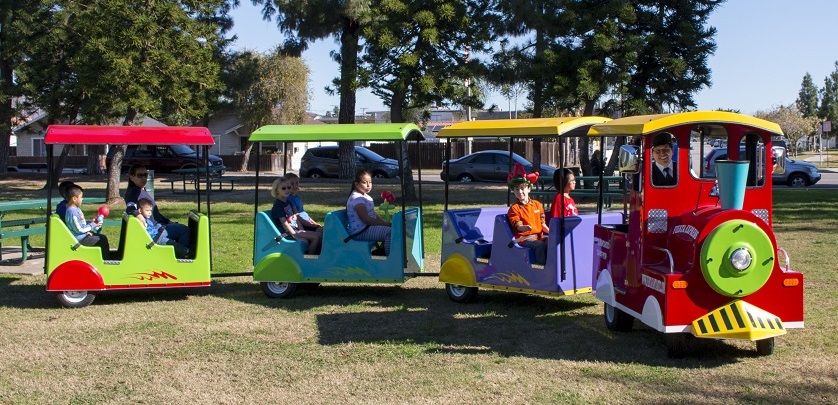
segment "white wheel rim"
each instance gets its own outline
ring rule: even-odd
[[[465,293],[467,287],[452,285],[449,287],[452,294],[453,295],[458,297],[462,297]]]
[[[62,293],[65,299],[66,300],[71,303],[81,303],[88,295],[87,291],[66,291]]]
[[[288,288],[288,283],[282,282],[268,282],[267,285],[268,289],[272,292],[276,294],[281,294],[285,292]]]

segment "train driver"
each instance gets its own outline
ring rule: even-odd
[[[673,148],[672,135],[668,133],[665,132],[655,135],[652,141],[652,147],[651,149],[653,161],[651,169],[652,173],[652,184],[656,186],[673,186],[677,184],[677,164],[673,160]]]

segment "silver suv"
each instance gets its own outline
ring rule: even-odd
[[[338,177],[339,173],[339,147],[336,145],[310,148],[306,151],[301,160],[300,177],[316,178],[331,177]],[[385,158],[370,150],[363,147],[355,146],[356,168],[358,169],[363,168],[371,173],[373,178],[398,178],[399,172],[399,164],[397,160]]]
[[[772,175],[772,180],[775,185],[785,184],[791,187],[805,187],[813,185],[821,180],[821,175],[815,165],[804,161],[791,160],[786,155],[785,170],[784,174],[776,174]],[[727,148],[717,148],[708,152],[704,159],[704,176],[709,177],[715,177],[715,161],[721,159],[727,159]],[[740,151],[744,154],[744,148]]]

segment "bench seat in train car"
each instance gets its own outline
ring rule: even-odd
[[[498,207],[474,208],[451,210],[446,211],[444,215],[442,242],[442,255],[443,261],[455,253],[461,255],[469,260],[487,263],[491,256],[495,217],[508,212],[508,207]]]
[[[103,258],[99,247],[79,245],[77,240],[57,215],[51,215],[50,223],[47,291],[97,291],[115,289],[190,287],[210,286],[209,232],[208,222],[205,216],[189,212],[189,226],[192,236],[191,259],[176,259],[174,246],[155,244],[140,221],[133,216],[124,216],[118,248],[110,252],[112,261]]]
[[[256,253],[257,261],[272,249],[279,252],[283,252],[287,254],[296,254],[297,259],[302,259],[304,253],[307,249],[308,242],[302,239],[290,238],[278,229],[270,216],[271,210],[258,212],[256,222]]]
[[[400,283],[405,281],[404,258],[405,254],[402,244],[402,212],[393,213],[391,237],[391,251],[389,256],[380,256],[370,253],[376,242],[350,240],[343,242],[349,235],[347,231],[347,219],[345,209],[328,212],[324,221],[324,229],[321,251],[328,254],[312,255],[304,255],[305,247],[300,241],[277,237],[281,235],[270,218],[269,211],[257,213],[255,244],[254,280],[258,282],[361,282]],[[421,234],[421,215],[418,208],[408,208],[406,213],[408,234],[408,268],[419,271],[423,268],[421,238],[414,237]]]
[[[570,294],[589,292],[592,286],[592,277],[591,268],[593,257],[592,253],[594,226],[597,222],[597,214],[584,214],[567,218],[565,224],[565,236],[560,240],[560,218],[550,219],[551,234],[548,238],[548,256],[545,266],[534,265],[534,255],[531,249],[510,243],[514,239],[505,212],[497,215],[498,209],[492,209],[485,212],[494,214],[493,223],[493,235],[491,239],[491,256],[487,263],[473,262],[470,267],[473,272],[470,277],[454,265],[447,269],[445,258],[440,281],[455,284],[469,286],[498,287],[531,292],[548,292]],[[623,221],[623,213],[603,213],[603,223],[617,224]],[[559,245],[565,248],[565,272],[564,277],[559,265],[560,255]],[[486,224],[478,219],[473,221],[463,221],[464,224]],[[468,234],[470,230],[460,230],[460,234]],[[457,263],[456,259],[450,263]]]

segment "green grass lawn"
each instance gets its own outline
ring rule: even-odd
[[[0,275],[0,403],[454,403],[604,403],[834,403],[838,389],[838,347],[835,322],[838,309],[838,266],[832,256],[838,248],[838,192],[775,189],[775,220],[778,243],[790,253],[792,267],[805,273],[806,328],[780,336],[773,356],[757,357],[752,343],[708,340],[692,341],[692,355],[680,361],[666,358],[662,335],[638,324],[631,333],[611,334],[604,325],[601,304],[588,295],[556,299],[482,290],[473,304],[453,304],[435,278],[415,278],[397,286],[326,284],[288,300],[269,300],[249,277],[219,278],[207,289],[121,292],[99,295],[91,307],[75,310],[58,308],[52,296],[44,292],[45,276]],[[236,272],[252,270],[252,193],[219,193],[212,209],[214,272]],[[426,188],[425,225],[427,271],[438,271],[441,214],[443,207],[441,188]],[[348,187],[321,183],[304,185],[306,208],[316,220],[345,203]],[[487,189],[458,185],[451,195],[458,205],[480,204],[505,205],[506,195],[502,185]],[[164,213],[175,219],[194,206],[187,197],[162,193],[157,196]],[[260,197],[266,210],[272,202],[265,191]]]

